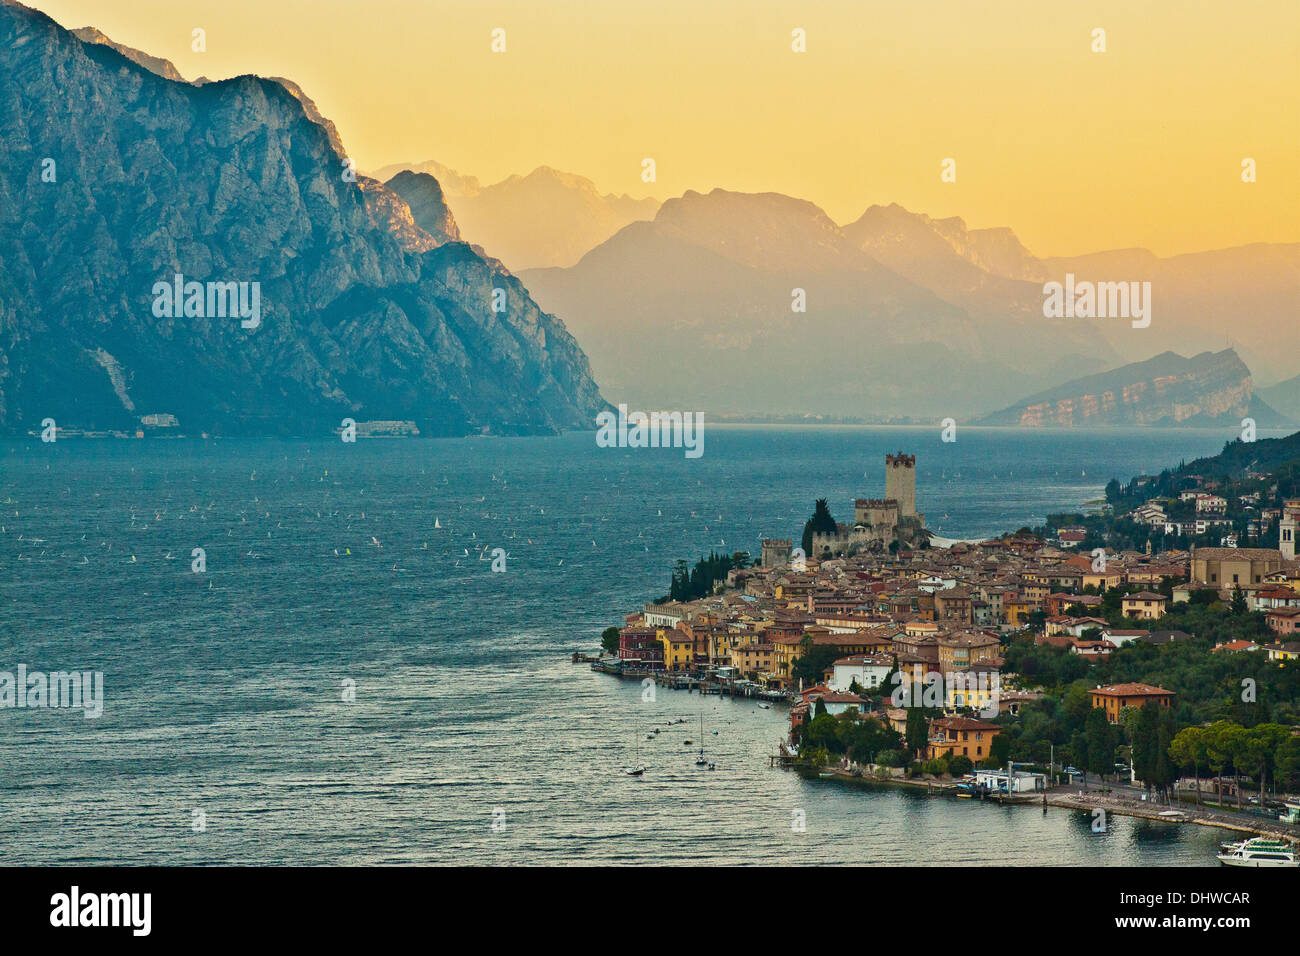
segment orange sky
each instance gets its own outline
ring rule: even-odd
[[[94,25],[119,42],[171,59],[188,78],[253,72],[293,77],[337,125],[360,170],[400,161],[434,159],[489,183],[543,164],[588,176],[604,191],[671,197],[689,189],[775,190],[817,202],[839,223],[854,220],[869,204],[894,202],[937,217],[961,215],[971,227],[1010,225],[1039,256],[1141,245],[1163,255],[1263,241],[1300,241],[1300,4],[1293,0],[1158,0],[1088,3],[1071,0],[789,0],[26,0],[69,28]],[[1242,158],[1258,161],[1258,183],[1241,182]],[[642,157],[656,159],[658,181],[641,183]],[[939,181],[944,157],[957,159],[957,182]],[[191,52],[191,30],[206,29],[207,53]],[[506,53],[490,51],[492,28],[506,29]],[[807,53],[791,52],[791,30],[807,31]],[[1105,28],[1107,52],[1093,54],[1091,31]]]

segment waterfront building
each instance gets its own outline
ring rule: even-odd
[[[986,721],[965,717],[942,717],[930,721],[930,738],[926,750],[927,760],[954,755],[965,756],[977,763],[989,756],[991,742],[1002,731],[998,725]]]
[[[999,791],[1005,793],[1029,793],[1047,790],[1046,774],[1021,771],[1015,771],[1009,775],[1005,770],[989,770],[977,769],[975,773],[977,785],[983,786],[992,791]]]
[[[675,628],[659,628],[657,633],[663,649],[663,665],[665,670],[681,672],[689,671],[693,666],[695,658],[694,651],[695,643],[694,638]]]
[[[659,639],[659,630],[653,627],[630,625],[619,630],[619,658],[623,666],[631,668],[657,670],[662,669],[664,665],[663,645]]]

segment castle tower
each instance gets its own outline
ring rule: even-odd
[[[792,545],[792,539],[762,539],[761,560],[761,566],[765,568],[778,568],[786,566],[789,562]]]
[[[1279,523],[1279,546],[1283,559],[1287,561],[1294,561],[1296,557],[1297,534],[1300,524],[1300,499],[1288,499],[1284,503],[1282,517]]]
[[[885,498],[897,501],[899,517],[915,517],[917,514],[915,506],[915,455],[904,454],[900,451],[897,455],[886,455],[886,477]]]

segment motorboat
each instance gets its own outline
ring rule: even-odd
[[[1224,844],[1221,848],[1222,852],[1216,855],[1222,865],[1241,867],[1300,867],[1294,846],[1288,842],[1263,838],[1256,838],[1233,844]]]

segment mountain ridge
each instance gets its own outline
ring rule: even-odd
[[[566,267],[575,264],[582,255],[630,223],[652,218],[660,207],[657,199],[634,199],[626,194],[601,193],[589,178],[542,165],[525,174],[514,174],[486,186],[475,177],[462,175],[432,159],[423,163],[392,164],[375,171],[374,176],[388,181],[401,172],[427,173],[441,182],[447,203],[466,237],[517,272],[530,268]]]
[[[560,320],[541,311],[516,276],[460,241],[440,241],[417,225],[405,201],[376,181],[351,176],[329,131],[285,83],[250,75],[194,84],[169,80],[103,43],[81,41],[44,14],[5,0],[0,3],[0,72],[9,78],[0,108],[0,150],[12,160],[0,169],[0,369],[0,431],[28,431],[48,415],[67,427],[133,430],[142,414],[174,413],[185,432],[217,434],[323,434],[336,429],[343,418],[414,421],[423,434],[532,433],[587,427],[604,404],[584,354]],[[210,314],[160,315],[156,291],[178,273],[193,281],[244,283],[261,289],[256,327]],[[45,157],[55,163],[54,181],[41,181]],[[71,118],[57,125],[43,120],[56,112]]]
[[[1022,399],[1008,407],[977,420],[976,425],[1018,425],[1026,427],[1087,427],[1123,425],[1204,426],[1230,425],[1237,428],[1244,417],[1254,418],[1259,427],[1293,424],[1254,394],[1251,372],[1233,349],[1226,349],[1216,353],[1206,352],[1187,358],[1171,351],[1114,369],[1068,381]]]
[[[718,414],[771,415],[805,413],[874,418],[957,415],[972,406],[999,407],[1023,392],[1016,378],[1044,385],[1053,380],[1055,360],[1042,361],[1044,353],[1075,362],[1106,361],[1116,357],[1106,345],[1098,348],[1091,324],[1049,325],[1038,315],[997,316],[998,326],[944,298],[874,257],[814,203],[777,193],[742,193],[715,188],[707,194],[691,191],[664,203],[654,220],[628,225],[567,269],[524,270],[522,276],[544,306],[560,313],[583,343],[602,382],[634,402],[669,402]],[[653,337],[670,344],[671,362],[643,345]],[[807,312],[795,312],[797,290],[802,290]],[[1031,368],[1027,374],[1016,371],[1017,362]]]

